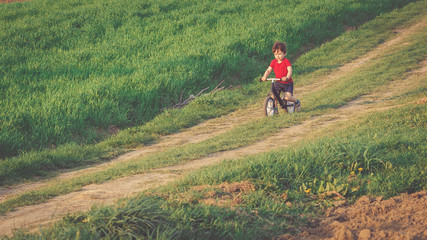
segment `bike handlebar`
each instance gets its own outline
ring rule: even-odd
[[[270,81],[274,81],[272,82],[277,81],[282,80],[279,78],[268,78],[265,80]],[[260,78],[259,81],[262,81],[262,78]]]

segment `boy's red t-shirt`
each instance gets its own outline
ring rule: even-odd
[[[276,77],[277,78],[287,77],[288,71],[287,67],[292,65],[291,64],[290,62],[287,58],[283,58],[285,59],[280,63],[278,63],[277,59],[273,59],[271,62],[270,67],[272,67]],[[277,81],[279,82],[287,84],[293,82],[292,78],[291,78],[287,81]]]

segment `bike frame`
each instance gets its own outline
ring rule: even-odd
[[[275,103],[273,104],[276,106],[278,106],[278,101],[272,92],[269,93],[269,94],[272,99],[274,99]],[[268,78],[265,80],[273,82],[272,83],[272,84],[277,81],[282,80],[279,78]],[[294,112],[294,109],[291,110],[288,108],[285,110],[291,113]],[[288,105],[288,101],[285,100],[283,95],[283,97],[282,97],[285,104],[286,105]],[[261,79],[260,80],[261,82]]]
[[[265,80],[270,81],[272,82],[272,84],[277,81],[282,80],[279,78],[268,78]],[[278,105],[278,101],[272,92],[271,95],[275,100],[276,104],[275,102],[276,107]]]

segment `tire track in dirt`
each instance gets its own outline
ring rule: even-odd
[[[20,208],[15,211],[0,217],[0,235],[11,235],[13,228],[26,227],[36,231],[38,225],[44,225],[57,220],[68,213],[88,210],[93,204],[110,204],[121,198],[133,195],[140,192],[175,180],[182,175],[172,172],[187,171],[214,164],[226,159],[237,158],[258,153],[278,147],[284,147],[296,142],[310,135],[312,136],[329,126],[344,122],[350,118],[373,111],[383,110],[394,106],[380,106],[390,102],[390,97],[401,93],[402,88],[394,87],[392,82],[390,88],[386,87],[386,91],[380,91],[354,100],[330,114],[315,117],[298,125],[280,130],[279,132],[250,146],[239,148],[234,150],[211,154],[210,156],[196,160],[180,165],[158,169],[151,173],[140,174],[111,181],[101,184],[93,184],[84,187],[79,191],[56,197],[44,203]],[[144,150],[132,152],[119,157],[116,161],[122,161],[138,157],[151,151],[156,152],[162,149],[161,144],[165,144],[163,149],[172,144],[188,143],[201,141],[210,137],[222,130],[214,131],[210,131],[204,128],[204,124],[214,123],[218,121],[218,126],[223,126],[220,119],[211,120],[194,127],[190,130],[165,137],[172,140],[153,145],[151,150]],[[221,129],[225,131],[232,128],[246,119],[254,120],[253,112],[259,112],[258,107],[254,105],[241,112],[237,111],[221,118],[231,120],[230,126]],[[403,37],[399,36],[400,40],[393,39],[381,45],[393,46],[389,42],[399,43]],[[200,140],[192,139],[192,130],[199,133]],[[402,31],[401,35],[409,33],[417,25]],[[382,52],[375,49],[376,54],[368,53],[373,58]],[[180,134],[187,135],[185,139],[173,138]],[[422,69],[420,74],[425,74],[426,60]],[[323,78],[322,83],[330,82],[330,78]],[[405,81],[410,81],[412,77],[408,77]],[[234,119],[241,119],[238,121],[234,121],[235,125],[232,123]],[[362,64],[352,66],[359,68]],[[91,171],[87,168],[80,171]],[[423,98],[420,103],[426,103]],[[106,166],[98,165],[101,169]],[[406,86],[411,85],[406,82]],[[314,92],[316,88],[311,88]]]

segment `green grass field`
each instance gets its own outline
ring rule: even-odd
[[[113,125],[123,129],[140,125],[154,118],[162,108],[178,100],[181,92],[185,98],[207,87],[214,88],[220,81],[225,80],[225,85],[243,85],[250,82],[263,71],[271,57],[270,50],[272,43],[277,40],[285,40],[289,46],[289,58],[294,59],[306,47],[314,47],[343,33],[346,27],[358,26],[378,15],[404,5],[412,1],[380,0],[359,3],[351,0],[312,1],[308,2],[290,1],[279,3],[272,1],[260,3],[253,1],[132,1],[128,0],[114,1],[62,1],[37,0],[24,3],[0,4],[0,53],[0,97],[0,158],[13,157],[32,150],[36,151],[67,143],[92,144],[105,139],[108,126]]]
[[[40,177],[53,177],[56,169],[76,167],[104,161],[125,152],[127,147],[154,143],[161,135],[166,135],[257,102],[265,96],[269,86],[256,82],[272,57],[270,51],[273,41],[285,39],[289,46],[289,56],[294,62],[295,75],[298,80],[296,87],[307,86],[394,36],[394,30],[411,26],[427,13],[427,0],[411,3],[400,1],[327,1],[301,2],[297,1],[253,3],[241,2],[132,2],[70,1],[64,2],[33,1],[0,6],[1,19],[9,27],[0,33],[6,44],[0,46],[6,57],[1,64],[1,91],[2,121],[0,149],[5,159],[0,162],[1,186]],[[18,231],[12,239],[131,239],[143,236],[148,239],[254,239],[271,239],[285,233],[294,233],[332,204],[333,198],[318,198],[330,190],[338,192],[351,203],[363,195],[391,197],[403,192],[412,193],[426,188],[426,106],[411,103],[426,96],[426,78],[421,75],[399,96],[392,97],[391,102],[405,105],[357,117],[335,129],[326,129],[322,136],[308,139],[290,148],[283,148],[207,167],[189,174],[182,180],[158,189],[148,191],[110,207],[99,207],[87,212],[70,215],[41,233],[31,234]],[[0,203],[0,213],[6,213],[18,207],[46,201],[55,196],[75,191],[84,186],[186,162],[214,153],[250,145],[283,128],[293,126],[311,118],[331,112],[357,98],[383,88],[389,83],[408,76],[427,57],[426,32],[419,32],[405,39],[406,44],[384,51],[361,71],[330,82],[326,89],[303,97],[304,109],[301,113],[250,121],[209,139],[118,164],[90,174],[61,181],[54,181],[40,189],[22,194]],[[253,190],[241,195],[240,203],[233,207],[204,204],[205,195],[214,191],[217,196],[226,195],[217,185],[224,183],[249,183]],[[196,93],[206,86],[215,87],[221,80],[241,87],[202,96],[183,109],[170,109],[159,114],[159,109],[177,99],[182,91],[187,95]],[[97,129],[115,125],[126,129],[111,138]],[[284,11],[286,20],[283,28],[276,27]],[[44,149],[51,143],[59,144],[56,149]],[[355,26],[356,30],[345,32],[344,27]],[[194,189],[198,186],[207,186],[202,191]]]
[[[283,39],[289,44],[289,58],[294,59],[307,47],[312,48],[343,33],[347,26],[359,26],[376,15],[404,5],[404,1],[375,1],[363,3],[340,1],[302,3],[290,1],[286,4],[276,6],[273,2],[248,4],[234,1],[231,8],[230,3],[190,2],[155,2],[141,3],[130,1],[105,3],[101,1],[60,3],[56,2],[31,1],[23,3],[4,4],[0,5],[4,31],[1,31],[3,61],[0,66],[1,101],[0,126],[0,157],[5,158],[0,163],[0,185],[41,176],[49,176],[52,170],[76,167],[107,160],[124,152],[126,148],[155,142],[158,137],[241,108],[266,93],[256,85],[251,84],[265,69],[271,59],[270,47],[274,41]],[[385,29],[404,21],[390,17],[387,24],[348,35],[344,41],[335,41],[339,46],[322,47],[316,54],[303,56],[295,64],[295,75],[325,73],[354,58],[391,35]],[[159,109],[179,99],[181,92],[184,98],[208,86],[212,88],[225,79],[224,86],[233,85],[241,88],[200,99],[193,104],[191,109],[180,111],[171,110],[158,116]],[[108,136],[107,129],[111,124],[123,129],[117,136]],[[284,9],[284,27],[273,27],[282,16],[273,8]],[[363,37],[370,40],[354,42]],[[210,25],[202,19],[212,19]],[[337,54],[338,48],[347,53]],[[95,34],[100,29],[104,29],[100,35]],[[303,79],[297,84],[306,84]]]

